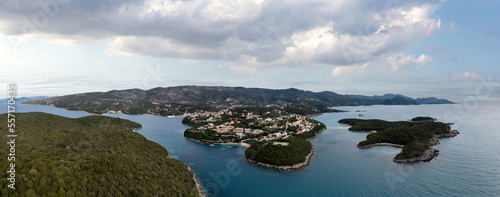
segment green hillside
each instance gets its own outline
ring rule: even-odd
[[[262,163],[275,165],[282,166],[289,166],[306,161],[306,156],[311,152],[312,148],[312,144],[308,141],[300,138],[293,137],[289,137],[285,139],[276,140],[279,142],[284,142],[289,144],[285,146],[277,144],[272,141],[256,142],[251,142],[252,144],[245,152],[246,158]]]
[[[285,89],[273,89],[234,87],[213,86],[175,86],[164,88],[160,87],[148,90],[135,89],[121,90],[115,90],[107,92],[95,92],[69,95],[38,100],[31,100],[25,103],[30,104],[52,105],[61,108],[72,110],[86,111],[90,113],[107,113],[111,111],[129,114],[150,114],[166,116],[173,115],[180,115],[186,112],[191,113],[199,111],[218,111],[222,109],[228,109],[234,106],[267,106],[271,105],[284,107],[287,112],[303,115],[312,115],[329,112],[339,112],[328,108],[334,106],[381,105],[412,105],[421,104],[411,98],[401,95],[385,95],[381,97],[370,97],[358,95],[343,95],[328,91],[316,92],[301,90],[293,88]],[[443,99],[439,100],[435,99],[433,100],[425,99],[425,101],[434,103],[451,102]]]
[[[36,112],[32,113],[15,113],[16,125],[16,176],[16,190],[7,188],[7,169],[11,162],[7,160],[8,148],[6,135],[0,135],[1,144],[0,149],[1,156],[0,160],[1,172],[0,186],[1,196],[147,196],[199,196],[192,174],[185,165],[180,161],[168,158],[168,151],[163,147],[130,130],[134,128],[141,128],[140,124],[127,120],[102,116],[91,116],[75,119],[44,113]],[[7,134],[7,124],[0,124],[0,132]],[[6,123],[7,115],[1,113],[0,118],[1,122]]]

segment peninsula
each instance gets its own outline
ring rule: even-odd
[[[307,117],[290,113],[282,109],[274,107],[243,107],[224,110],[217,112],[209,112],[195,113],[184,118],[182,123],[193,127],[184,131],[184,136],[189,139],[200,142],[211,144],[238,144],[247,146],[248,148],[245,152],[245,156],[249,162],[265,167],[283,171],[300,169],[308,165],[311,157],[314,151],[311,143],[305,139],[313,137],[318,133],[326,129],[326,126],[322,123]]]
[[[15,155],[16,167],[16,191],[7,187],[7,178],[0,179],[1,196],[164,196],[201,196],[189,167],[178,160],[169,158],[167,150],[162,146],[131,130],[143,127],[142,125],[128,120],[103,116],[88,116],[80,118],[70,118],[39,112],[13,114],[17,123],[16,126],[17,140],[20,144],[15,147],[21,154]],[[9,150],[9,146],[0,146],[0,152],[6,155]],[[9,140],[6,135],[0,135],[0,141],[5,145]],[[7,124],[0,124],[0,131],[7,133]],[[8,166],[10,162],[3,158],[0,162],[1,166]],[[0,120],[7,123],[7,114],[0,114]]]
[[[366,120],[360,119],[340,119],[338,123],[350,125],[349,131],[371,131],[372,133],[368,135],[366,140],[358,143],[357,147],[363,149],[379,145],[389,145],[403,148],[401,153],[397,154],[394,158],[393,161],[397,163],[412,163],[426,161],[424,162],[430,161],[438,155],[439,151],[430,147],[440,143],[438,138],[447,137],[453,137],[459,134],[459,132],[455,130],[451,130],[450,123],[435,122],[436,119],[429,117],[416,117],[409,121],[397,121],[393,122],[376,119],[370,119]]]

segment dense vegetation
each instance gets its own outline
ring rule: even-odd
[[[416,118],[412,118],[411,121],[434,121],[437,120],[431,117],[414,117]]]
[[[359,142],[358,147],[364,147],[372,144],[381,143],[390,143],[404,145],[403,151],[395,157],[398,159],[404,159],[411,158],[422,155],[425,150],[429,148],[428,143],[434,134],[439,135],[449,133],[450,129],[449,125],[441,122],[421,122],[399,121],[392,122],[376,119],[363,120],[361,119],[341,119],[338,123],[347,124],[353,126],[348,130],[355,131],[370,131],[374,130],[378,132],[372,133],[368,135],[366,141]],[[415,119],[427,119],[431,117],[420,118],[418,117]]]
[[[450,132],[450,128],[447,124],[440,122],[421,122],[399,121],[393,121],[395,122],[381,120],[377,119],[342,119],[337,122],[343,124],[347,124],[351,126],[348,130],[355,131],[369,131],[374,130],[378,132],[393,128],[404,128],[413,127],[420,128],[423,130],[430,132],[434,134],[442,134]]]
[[[194,130],[197,128],[190,128],[192,129],[187,129],[184,133],[184,137],[208,143],[222,143],[235,142],[239,142],[241,141],[239,137],[237,137],[235,133],[220,134],[213,130],[207,130],[202,132]]]
[[[306,161],[306,156],[311,152],[312,148],[312,144],[308,141],[300,138],[292,137],[287,138],[278,140],[278,142],[289,142],[289,146],[277,145],[273,145],[272,141],[257,142],[253,142],[251,146],[245,151],[246,158],[263,163],[281,166],[287,166],[292,165]]]
[[[16,190],[8,189],[5,168],[11,163],[4,157],[0,158],[0,164],[3,168],[0,183],[1,196],[129,196],[198,196],[193,175],[181,161],[167,158],[168,153],[165,148],[128,129],[139,128],[140,124],[126,120],[102,116],[91,116],[74,119],[43,113],[35,112],[31,113],[15,113],[17,134],[16,143]],[[0,140],[2,145],[0,149],[1,155],[7,155],[9,151],[5,145],[7,140],[6,135],[1,135]],[[1,133],[7,133],[6,124],[0,124]],[[0,119],[6,122],[7,114],[1,114]]]
[[[412,141],[408,143],[403,147],[402,152],[396,155],[395,159],[404,159],[413,158],[421,156],[424,152],[425,150],[429,149],[429,146],[421,142],[417,141]]]
[[[39,100],[26,101],[30,104],[35,104],[52,105],[65,109],[86,111],[92,113],[105,113],[110,110],[116,111],[120,111],[127,114],[138,114],[175,115],[200,111],[217,111],[221,109],[227,109],[233,106],[267,106],[271,105],[284,107],[291,106],[289,112],[305,115],[317,114],[324,112],[332,112],[328,107],[335,106],[368,105],[382,104],[391,105],[407,105],[420,104],[414,99],[400,95],[394,95],[390,97],[373,97],[341,95],[330,91],[318,92],[305,91],[292,88],[279,90],[255,88],[209,86],[176,86],[178,87],[156,88],[149,90],[132,89],[126,90],[115,90],[107,92],[96,92],[70,95]],[[444,101],[435,98],[428,102],[439,103]]]

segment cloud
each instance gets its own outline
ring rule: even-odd
[[[479,81],[481,77],[477,72],[465,72],[461,75],[454,75],[450,73],[450,74],[445,75],[445,79],[446,78],[451,81]]]
[[[497,33],[495,32],[487,31],[489,32],[485,32],[486,37],[487,36],[489,36],[493,37],[497,35]]]
[[[79,1],[42,1],[42,6],[35,0],[26,1],[0,1],[0,34],[15,35],[29,35],[65,45],[83,44],[102,39],[112,40],[104,51],[115,54],[204,60],[209,59],[226,61],[232,69],[254,71],[267,67],[328,65],[343,66],[362,65],[403,52],[407,47],[428,37],[441,27],[441,21],[430,17],[442,2],[441,0],[423,0],[418,2],[386,0],[380,1],[347,0],[331,1],[326,0],[304,1],[225,0],[209,1],[200,0],[184,1],[172,1],[150,0],[135,1],[127,0]]]
[[[457,24],[452,22],[451,24],[450,22],[448,29],[449,27],[449,30],[453,31],[458,29],[459,27]]]
[[[417,58],[412,55],[405,55],[402,54],[398,55],[392,55],[386,58],[387,59],[379,58],[370,63],[366,63],[361,66],[359,65],[340,66],[336,67],[332,70],[332,76],[344,75],[372,70],[377,69],[382,70],[399,71],[407,67],[414,66],[421,67],[427,63],[432,61],[432,57],[427,55],[423,54]]]
[[[356,72],[358,72],[362,69],[361,68],[354,66],[339,66],[337,67],[336,67],[332,70],[331,75],[334,76],[344,75]]]
[[[439,45],[435,44],[430,44],[426,46],[426,49],[431,52],[436,53],[444,53],[448,52],[448,50]]]

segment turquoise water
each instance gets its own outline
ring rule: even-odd
[[[210,146],[186,140],[183,136],[183,132],[187,127],[181,124],[182,117],[169,118],[147,115],[108,114],[108,116],[125,118],[142,124],[143,128],[137,131],[149,139],[166,147],[173,157],[190,165],[204,185],[209,196],[376,196],[500,196],[500,104],[460,105],[384,106],[339,107],[353,112],[324,114],[313,118],[326,124],[328,129],[317,136],[318,141],[311,140],[316,150],[308,167],[296,172],[279,172],[262,168],[246,162],[244,155],[245,147],[220,145]],[[401,149],[393,147],[378,147],[362,150],[356,148],[356,144],[366,138],[367,133],[348,132],[346,125],[336,123],[341,118],[357,118],[359,113],[364,114],[366,119],[375,118],[390,120],[404,120],[419,116],[432,116],[443,122],[455,122],[452,128],[458,130],[462,133],[455,138],[441,139],[441,145],[434,146],[441,152],[437,159],[427,163],[409,164],[402,165],[393,163],[392,159]],[[84,112],[68,111],[48,106],[18,105],[18,112],[40,111],[70,117],[79,117],[89,115]],[[354,112],[356,110],[366,110],[366,112]],[[3,108],[0,113],[6,113]]]

